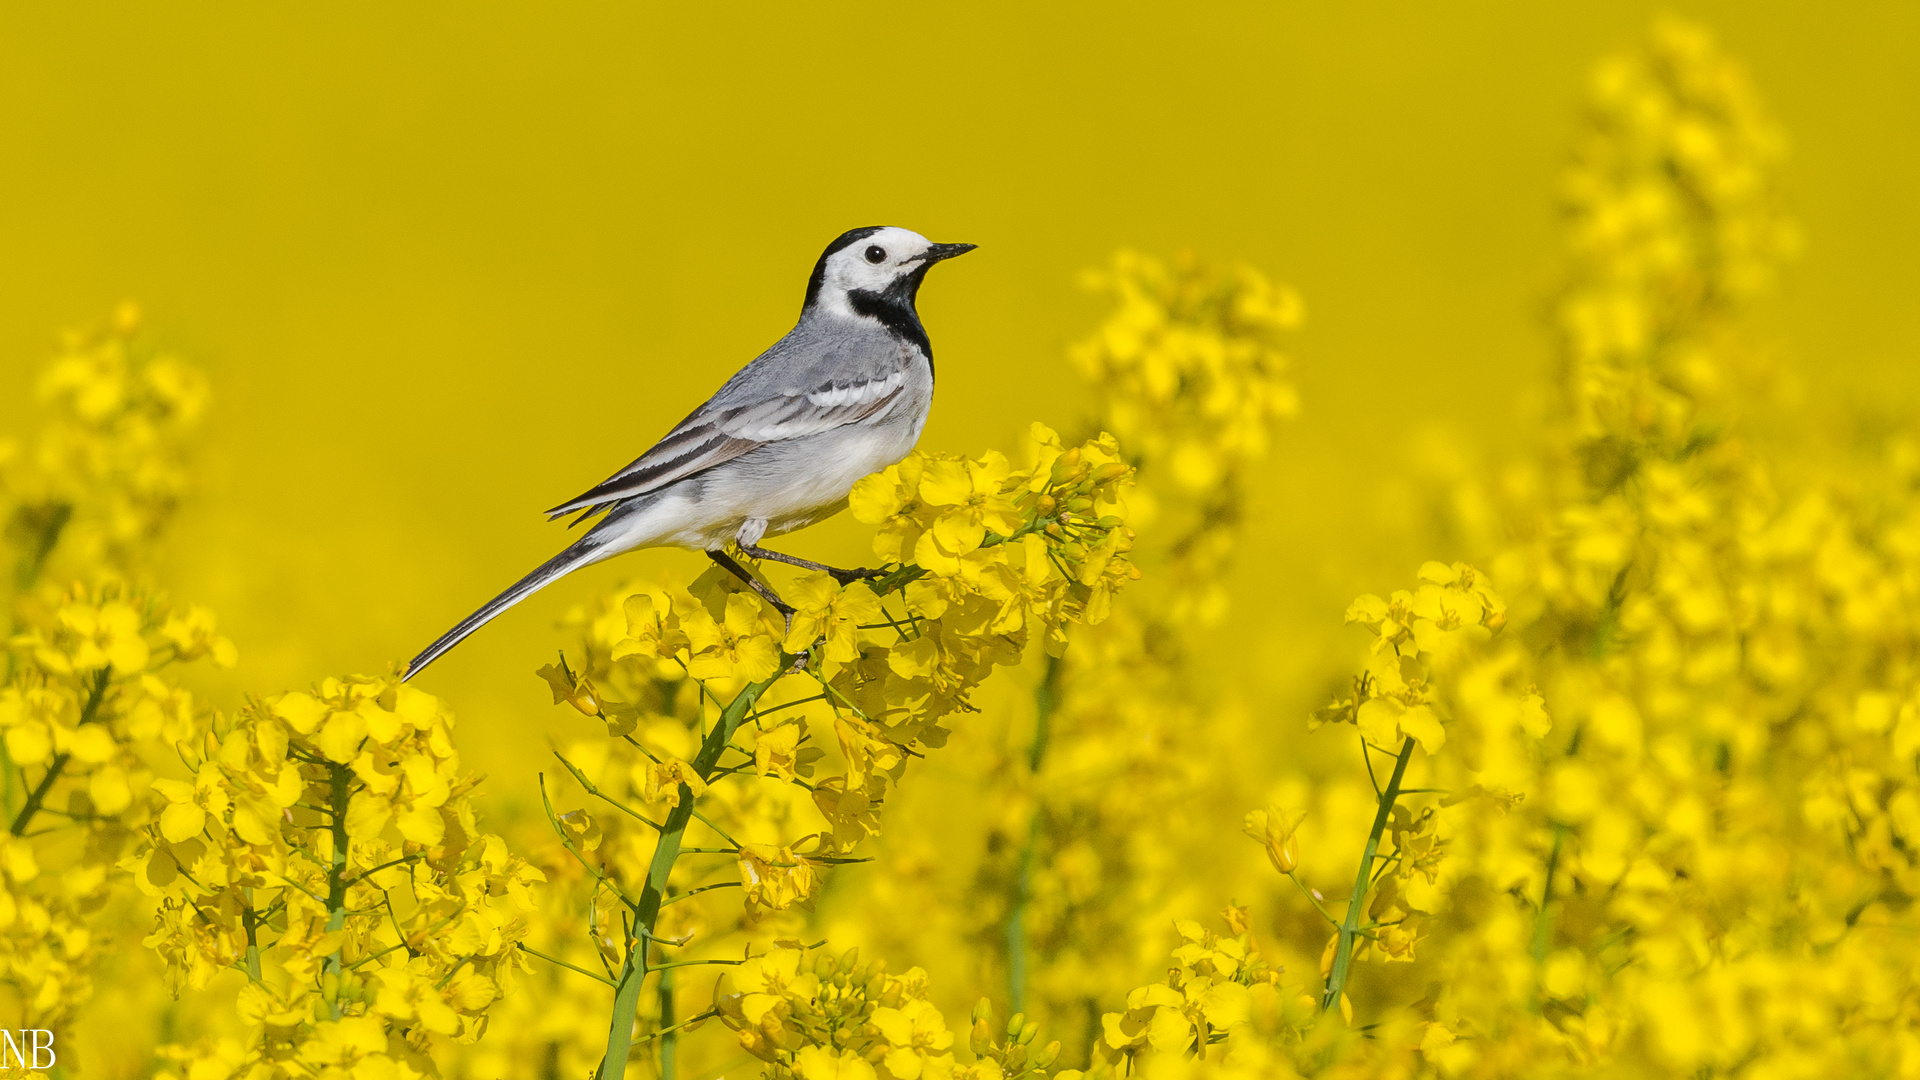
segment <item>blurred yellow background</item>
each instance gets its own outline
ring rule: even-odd
[[[1255,511],[1224,661],[1270,658],[1268,620],[1332,619],[1384,564],[1407,569],[1433,552],[1396,532],[1378,481],[1440,416],[1482,446],[1503,447],[1548,364],[1538,310],[1559,261],[1552,191],[1593,59],[1639,38],[1655,4],[1548,4],[882,5],[634,10],[626,5],[329,5],[324,13],[232,3],[197,6],[11,4],[0,10],[0,429],[20,430],[52,328],[93,324],[123,298],[139,300],[159,333],[210,374],[216,397],[197,496],[172,544],[169,581],[219,614],[243,659],[219,690],[274,689],[399,661],[564,542],[537,512],[623,465],[790,324],[818,249],[845,227],[888,222],[983,249],[933,276],[921,305],[940,357],[940,393],[924,445],[953,451],[1004,445],[1033,418],[1071,424],[1083,391],[1061,354],[1102,312],[1074,278],[1118,246],[1246,259],[1301,290],[1311,314],[1294,348],[1305,409],[1280,435]],[[1809,239],[1798,269],[1761,314],[1761,335],[1800,359],[1815,397],[1881,399],[1914,391],[1920,324],[1910,293],[1919,265],[1920,10],[1900,3],[1830,8],[1722,3],[1687,6],[1745,64],[1794,144],[1786,181]],[[523,606],[442,661],[424,682],[461,714],[469,758],[499,792],[525,791],[532,726],[555,723],[530,672],[564,641],[553,623],[573,603],[688,556],[650,552],[580,574]],[[858,561],[854,530],[837,521],[788,543],[798,553]]]

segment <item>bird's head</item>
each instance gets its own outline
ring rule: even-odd
[[[904,228],[875,226],[851,230],[836,238],[823,252],[811,275],[804,307],[854,318],[877,305],[912,309],[922,278],[934,263],[974,250],[973,244],[938,244]]]

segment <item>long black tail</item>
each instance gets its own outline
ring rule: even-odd
[[[581,567],[596,561],[605,545],[605,538],[588,534],[544,563],[459,623],[416,656],[410,663],[403,680],[411,679],[439,657],[506,610],[550,583]]]

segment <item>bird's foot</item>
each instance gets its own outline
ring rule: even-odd
[[[785,621],[785,631],[790,634],[796,609],[784,601],[767,585],[751,574],[734,559],[720,551],[709,551],[707,554],[712,561],[731,572],[774,608],[781,613]]]
[[[864,568],[842,569],[829,566],[825,564],[776,552],[753,545],[740,545],[741,552],[753,558],[779,562],[810,571],[826,573],[843,587],[859,580],[869,580],[885,576],[885,571]]]

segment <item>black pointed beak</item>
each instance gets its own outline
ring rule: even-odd
[[[948,244],[937,243],[929,246],[926,252],[919,258],[928,265],[964,254],[975,249],[978,245],[962,243]]]

